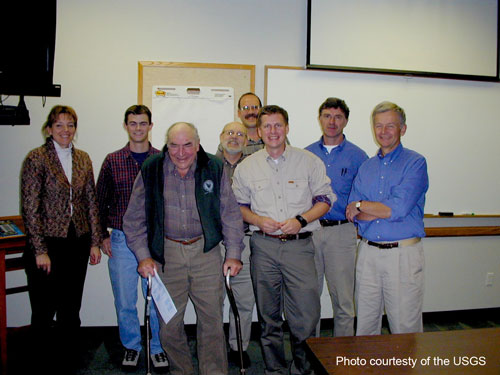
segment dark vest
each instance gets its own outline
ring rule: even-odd
[[[220,214],[220,190],[223,171],[223,163],[213,155],[206,153],[201,146],[197,154],[195,174],[195,192],[197,207],[201,222],[205,242],[204,247],[204,252],[211,251],[222,239],[222,226]],[[145,189],[145,207],[147,222],[147,229],[148,245],[152,258],[162,264],[165,264],[164,255],[164,201],[163,197],[164,183],[163,167],[165,156],[167,152],[167,146],[165,146],[160,154],[153,155],[144,162],[141,168],[141,172]]]

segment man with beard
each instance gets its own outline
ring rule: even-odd
[[[239,274],[232,278],[231,284],[240,318],[242,339],[242,347],[243,351],[242,355],[244,368],[250,367],[250,359],[247,352],[251,334],[252,318],[255,301],[250,272],[250,256],[249,239],[250,234],[244,236],[245,248],[241,255],[241,260],[243,267]],[[247,128],[242,124],[238,122],[232,122],[225,125],[220,135],[220,147],[222,151],[218,150],[216,154],[223,162],[226,175],[232,180],[235,168],[245,157],[243,151],[247,143]],[[235,364],[239,363],[239,354],[237,342],[236,329],[234,317],[230,310],[229,319],[229,353],[228,360]],[[226,250],[221,247],[224,256]],[[248,225],[245,225],[246,232],[248,232]]]

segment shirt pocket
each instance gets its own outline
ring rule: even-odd
[[[262,212],[269,212],[275,205],[274,193],[272,189],[270,180],[266,179],[250,181],[252,196],[251,204],[252,206],[252,210],[256,209]]]
[[[286,196],[287,202],[289,207],[296,208],[301,208],[305,207],[310,208],[312,204],[312,199],[311,194],[308,183],[308,180],[302,179],[296,179],[294,180],[288,180],[285,187],[286,189]]]

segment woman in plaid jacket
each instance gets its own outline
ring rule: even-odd
[[[92,265],[100,262],[101,255],[99,247],[101,239],[92,163],[87,153],[74,148],[72,143],[77,127],[77,115],[72,107],[57,105],[50,112],[42,129],[47,136],[45,144],[29,152],[23,164],[21,175],[21,194],[22,214],[26,230],[28,245],[24,255],[32,314],[31,323],[32,329],[39,344],[37,348],[46,348],[45,358],[54,351],[63,354],[52,345],[47,345],[47,340],[54,337],[64,351],[75,350],[70,343],[76,340],[80,325],[79,314],[88,262]],[[54,315],[57,315],[55,336],[51,331]],[[61,357],[69,360],[70,355]]]

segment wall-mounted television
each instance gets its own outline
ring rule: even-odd
[[[499,81],[499,0],[308,0],[308,23],[307,68],[316,69],[329,69],[341,71],[378,73],[487,81]]]
[[[60,96],[62,86],[53,84],[53,71],[55,52],[57,0],[32,1],[20,0],[8,0],[3,3],[1,8],[2,14],[2,21],[1,25],[2,35],[0,62],[0,95],[35,96]]]

